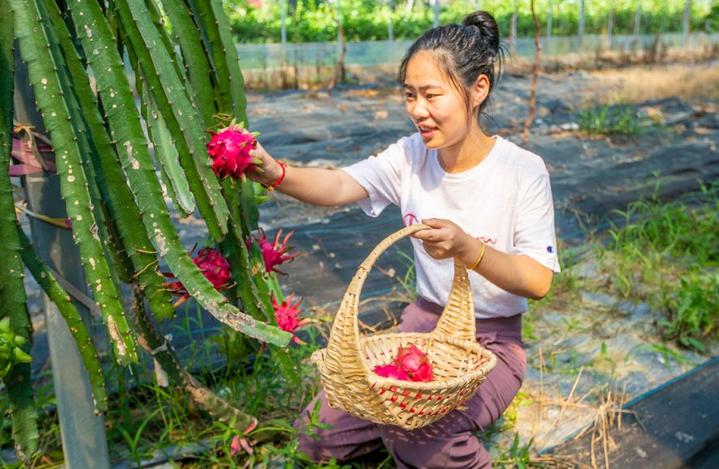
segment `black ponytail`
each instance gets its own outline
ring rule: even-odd
[[[485,11],[477,11],[468,15],[461,24],[451,24],[434,28],[426,32],[413,43],[402,60],[399,71],[400,85],[405,82],[408,62],[416,53],[426,50],[434,52],[435,56],[452,82],[463,94],[469,106],[469,89],[483,73],[488,77],[491,92],[501,75],[504,58],[506,51],[500,40],[499,28],[493,16]],[[479,107],[478,113],[482,113],[489,101],[489,94]]]

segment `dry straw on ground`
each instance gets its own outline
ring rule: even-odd
[[[625,103],[637,103],[652,99],[661,99],[675,96],[691,102],[700,102],[706,99],[719,99],[719,68],[713,63],[695,65],[679,64],[645,67],[636,67],[592,72],[592,76],[598,80],[592,90],[599,101],[604,104]]]

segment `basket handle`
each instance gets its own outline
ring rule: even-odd
[[[359,266],[346,290],[334,321],[327,349],[326,363],[336,361],[334,365],[349,372],[352,367],[346,354],[349,351],[355,364],[363,363],[359,345],[360,341],[358,321],[358,308],[361,291],[365,281],[372,267],[381,254],[398,241],[412,234],[431,227],[419,223],[408,226],[389,235],[376,246]],[[472,297],[466,268],[455,260],[454,278],[448,301],[435,329],[432,334],[475,340],[476,332],[474,315],[459,314],[463,311],[473,311]],[[345,353],[339,353],[344,349]]]

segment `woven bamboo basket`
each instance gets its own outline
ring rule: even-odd
[[[473,396],[477,389],[496,364],[496,356],[477,342],[472,296],[466,268],[455,262],[453,283],[447,304],[434,330],[429,333],[384,333],[360,337],[358,322],[358,306],[362,286],[377,258],[396,241],[427,227],[422,224],[415,224],[395,232],[379,243],[362,263],[347,288],[332,326],[328,346],[314,353],[311,358],[319,367],[322,385],[330,405],[360,418],[382,424],[394,425],[409,430],[425,426],[437,421]],[[405,347],[412,343],[428,355],[433,369],[433,382],[413,382],[378,376],[372,371],[375,366],[390,363],[400,346]]]

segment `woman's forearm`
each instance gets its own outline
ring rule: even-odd
[[[276,189],[281,192],[304,202],[317,205],[330,206],[349,204],[368,197],[366,190],[361,186],[348,174],[343,171],[335,169],[313,168],[294,167],[288,166],[285,171],[285,178]]]
[[[525,255],[518,255],[505,253],[485,245],[485,251],[481,261],[474,270],[491,282],[505,291],[531,299],[540,299],[546,295],[551,287],[553,272],[535,260]],[[460,259],[465,265],[472,266],[480,255],[482,247],[482,241],[473,239],[471,247]]]
[[[255,169],[247,173],[248,177],[253,180],[272,187],[281,192],[304,202],[319,205],[328,206],[343,205],[355,202],[368,197],[367,191],[347,173],[339,169],[307,168],[290,166],[279,162],[274,158],[257,141],[257,147],[250,153],[256,160]]]

